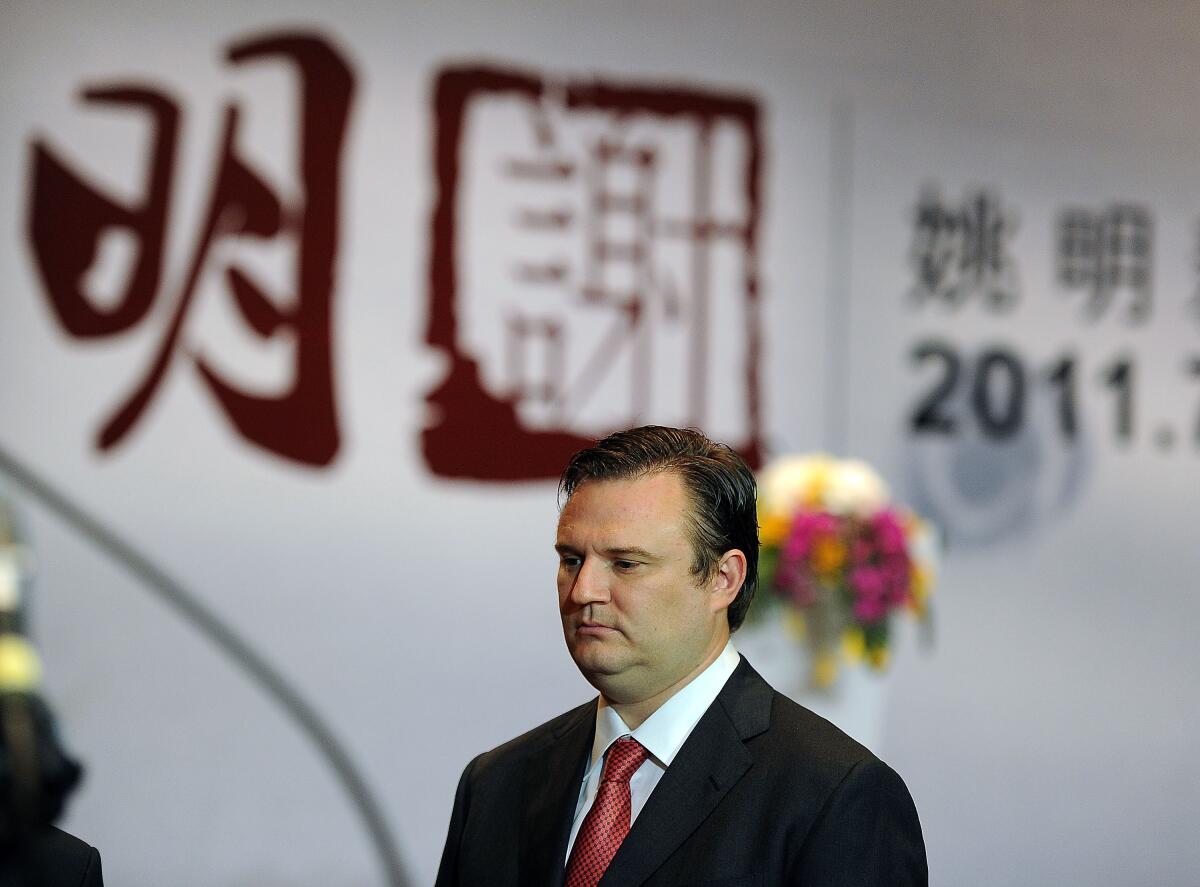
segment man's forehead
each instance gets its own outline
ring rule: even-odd
[[[578,486],[564,505],[559,520],[559,528],[582,521],[618,524],[627,523],[642,523],[674,525],[685,519],[690,503],[682,477],[675,471],[658,471],[629,478],[609,479],[589,479]]]

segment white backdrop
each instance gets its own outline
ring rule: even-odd
[[[542,110],[559,135],[578,124],[580,145],[613,124],[631,142],[660,144],[659,206],[687,213],[696,113],[667,121],[644,110],[628,125],[570,115],[561,90],[587,80],[744,99],[760,114],[759,323],[746,306],[746,250],[713,251],[706,428],[735,439],[748,435],[748,330],[761,330],[761,433],[770,454],[830,447],[877,464],[899,494],[941,521],[949,541],[937,594],[934,647],[899,638],[877,750],[905,776],[923,818],[933,884],[1191,884],[1200,866],[1193,825],[1200,810],[1196,493],[1200,486],[1200,380],[1187,370],[1200,351],[1196,47],[1200,16],[1190,4],[788,4],[350,4],[85,5],[8,2],[0,13],[0,283],[0,445],[178,579],[301,692],[341,741],[381,808],[412,883],[432,882],[458,774],[468,758],[579,702],[589,693],[561,646],[552,585],[553,481],[489,482],[434,474],[422,452],[422,431],[439,413],[424,402],[451,364],[427,342],[438,126],[432,98],[439,73],[476,64],[521,71],[550,83]],[[32,619],[47,668],[47,692],[89,774],[62,825],[100,847],[111,884],[384,884],[377,849],[325,760],[240,667],[157,596],[16,484],[9,485],[40,557]],[[231,43],[286,30],[320,36],[347,62],[355,78],[341,162],[331,348],[340,446],[328,465],[298,465],[239,434],[195,368],[199,354],[233,385],[270,395],[289,384],[295,338],[255,336],[235,308],[220,269],[238,264],[281,293],[292,285],[295,242],[223,239],[212,248],[177,350],[149,406],[122,441],[101,453],[93,439],[148,368],[174,310],[212,189],[225,105],[239,106],[244,157],[286,202],[298,202],[295,71],[276,62],[240,69],[224,60]],[[81,102],[83,86],[131,81],[171,95],[181,115],[162,285],[144,319],[119,336],[72,339],[53,313],[29,232],[35,139],[118,200],[135,204],[143,190],[149,128],[142,117]],[[463,135],[458,317],[493,394],[505,385],[505,325],[531,291],[502,279],[523,242],[504,226],[502,157],[533,143],[513,129],[531,108],[501,101],[470,118]],[[681,422],[694,414],[672,360],[696,344],[690,258],[663,245],[656,258],[656,392],[642,418]],[[713,215],[745,221],[746,132],[714,129]],[[568,430],[583,435],[627,419],[627,386],[608,379]],[[1070,285],[1059,279],[1061,213],[1081,209],[1083,247],[1096,250]],[[84,284],[100,303],[120,285],[132,253],[112,235]],[[1115,270],[1112,305],[1086,316],[1096,268]],[[537,296],[537,307],[588,328],[587,305]],[[540,258],[579,265],[588,242],[568,236]],[[918,429],[913,419],[956,360],[959,375]],[[672,333],[668,277],[676,283],[690,340]],[[530,400],[519,415],[528,428],[545,427],[547,408]],[[1072,357],[1074,391],[1047,373]],[[934,293],[914,295],[924,255]],[[1150,293],[1149,315],[1131,321],[1129,304]],[[1150,222],[1107,239],[1112,220]],[[987,293],[1007,291],[1012,307],[993,311]],[[982,384],[978,356],[1000,353]]]

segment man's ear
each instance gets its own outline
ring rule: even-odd
[[[713,611],[728,609],[736,598],[746,578],[747,570],[747,560],[745,555],[740,549],[731,549],[721,556],[709,586]]]

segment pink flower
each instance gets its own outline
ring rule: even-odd
[[[801,607],[811,606],[815,602],[817,589],[816,585],[807,574],[802,574],[795,577],[786,589],[790,595],[795,604]]]
[[[851,560],[856,563],[864,563],[871,560],[873,553],[873,547],[866,538],[860,536],[854,540],[851,546]]]
[[[870,597],[858,597],[853,604],[853,612],[856,618],[863,622],[874,622],[884,618],[887,609],[881,599]]]
[[[877,549],[883,555],[895,555],[906,551],[906,538],[903,529],[893,511],[883,511],[874,516],[872,523]]]
[[[839,528],[838,521],[834,516],[821,512],[810,512],[800,511],[794,516],[789,533],[783,544],[781,552],[783,560],[799,561],[808,557],[817,538],[826,535],[836,534]]]
[[[857,599],[867,598],[880,599],[884,591],[884,581],[882,573],[876,568],[868,566],[860,566],[851,571],[849,578],[849,584]]]
[[[793,517],[786,536],[781,544],[773,582],[775,589],[783,596],[790,599],[798,606],[805,607],[814,603],[820,590],[814,558],[824,564],[823,570],[830,572],[827,549],[831,538],[835,540],[841,536],[844,520],[828,513],[800,510]],[[818,557],[824,550],[825,558]]]
[[[906,555],[892,556],[882,561],[879,567],[883,580],[884,596],[890,606],[898,606],[908,601],[910,591],[911,565]]]

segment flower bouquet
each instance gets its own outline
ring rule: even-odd
[[[892,613],[904,609],[927,621],[933,574],[933,532],[913,514],[889,502],[889,491],[880,476],[864,462],[817,455],[781,458],[769,464],[760,475],[758,504],[760,531],[759,594],[750,616],[765,619],[772,610],[781,610],[789,626],[809,644],[812,653],[810,683],[817,688],[828,688],[837,677],[840,651],[843,659],[866,662],[877,671],[886,668]]]

